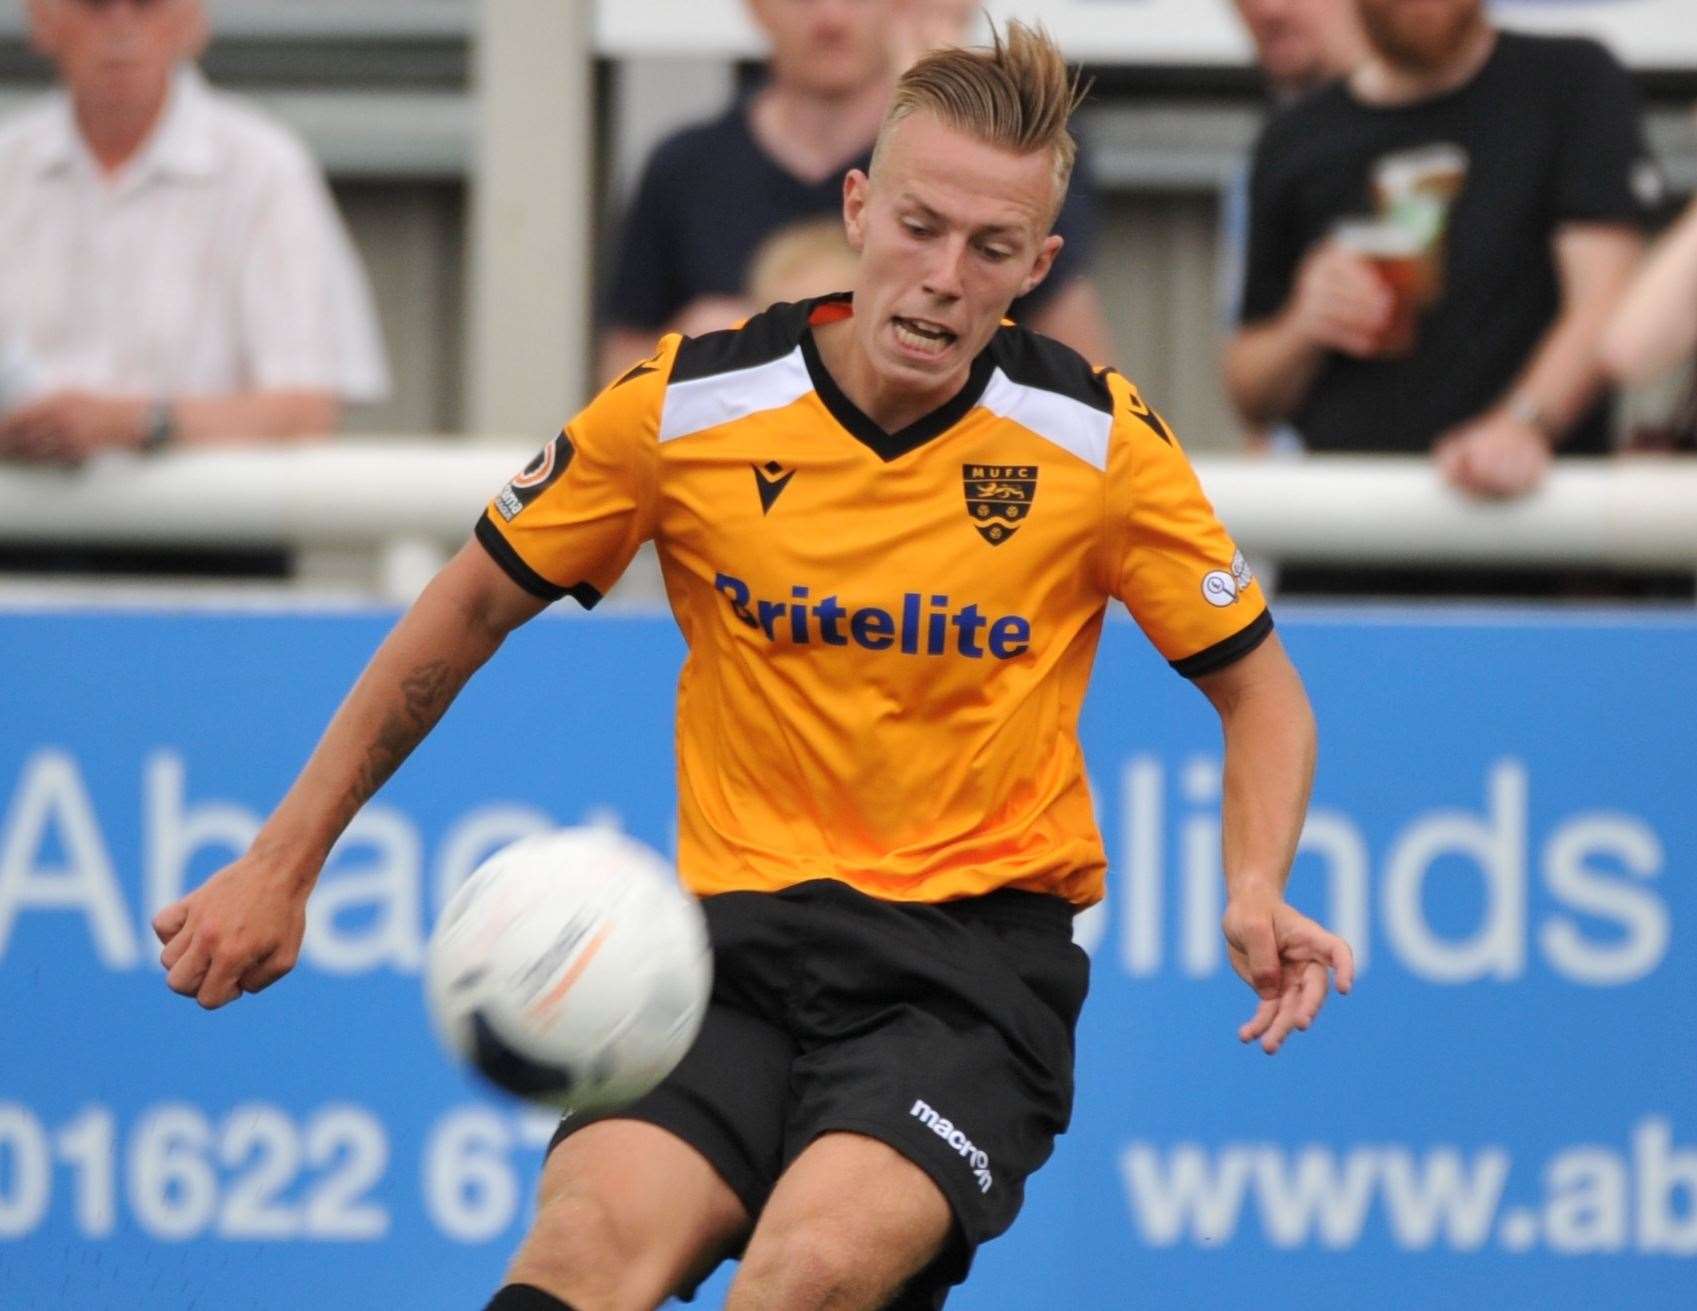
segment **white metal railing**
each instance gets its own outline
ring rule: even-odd
[[[109,455],[73,471],[0,463],[0,536],[10,539],[92,543],[284,544],[364,559],[366,587],[392,597],[410,594],[446,552],[464,539],[486,499],[535,453],[531,443],[513,441],[441,442],[366,439],[317,446],[180,451],[153,457]],[[1340,562],[1459,562],[1697,568],[1697,459],[1657,458],[1562,462],[1536,494],[1506,503],[1470,500],[1445,487],[1425,459],[1335,456],[1269,460],[1214,456],[1195,461],[1204,486],[1236,539],[1254,555]]]

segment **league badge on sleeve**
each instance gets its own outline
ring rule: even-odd
[[[1235,604],[1246,588],[1255,581],[1255,576],[1241,550],[1235,551],[1230,570],[1214,570],[1207,573],[1202,580],[1202,594],[1209,604],[1222,608]]]
[[[505,520],[509,522],[567,470],[575,452],[567,433],[563,430],[538,453],[496,496],[494,504]]]
[[[982,538],[992,546],[1000,545],[1014,534],[1029,512],[1035,497],[1038,469],[1035,465],[965,464],[962,469],[967,514]]]

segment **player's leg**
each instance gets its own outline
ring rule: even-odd
[[[699,1036],[677,1068],[651,1093],[607,1116],[573,1115],[561,1123],[543,1171],[537,1219],[508,1272],[509,1283],[540,1288],[576,1311],[649,1311],[672,1292],[687,1290],[741,1245],[781,1170],[794,1043],[782,1029],[717,999],[709,1005]],[[719,970],[721,982],[735,975],[729,964]]]
[[[726,1303],[726,1311],[869,1311],[886,1306],[905,1283],[937,1258],[951,1234],[954,1219],[947,1199],[924,1171],[883,1142],[854,1133],[828,1133],[813,1140],[782,1175],[759,1220]]]
[[[786,1233],[804,1262],[822,1245],[832,1266],[863,1263],[882,1287],[853,1286],[846,1301],[794,1301],[794,1306],[877,1306],[898,1288],[900,1308],[935,1308],[968,1273],[978,1247],[1008,1229],[1022,1207],[1026,1179],[1045,1162],[1071,1115],[1073,1028],[1087,987],[1088,960],[1070,940],[1071,909],[1049,897],[1011,892],[934,907],[881,902],[838,886],[807,886],[788,894],[791,904],[806,909],[807,975],[797,993],[795,1020],[803,1050],[791,1067],[795,1104],[789,1119],[784,1171],[751,1241],[750,1254]],[[796,1180],[812,1186],[782,1213],[775,1206],[780,1189],[789,1195],[790,1171],[869,1138],[884,1149],[855,1154],[853,1183],[830,1171]],[[860,1191],[883,1180],[898,1192],[894,1198],[865,1199]],[[814,1242],[820,1228],[831,1227],[860,1249],[849,1257],[828,1233]],[[877,1213],[888,1206],[900,1219],[893,1236],[877,1226]],[[938,1224],[936,1200],[944,1199],[949,1220]],[[747,1311],[762,1306],[750,1285]]]
[[[549,1156],[541,1180],[537,1218],[507,1273],[507,1283],[540,1289],[578,1311],[650,1311],[677,1289],[691,1286],[745,1235],[750,1219],[741,1201],[701,1153],[666,1129],[639,1120],[609,1119],[589,1125],[564,1140]]]

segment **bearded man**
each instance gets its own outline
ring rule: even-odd
[[[1355,0],[1370,52],[1350,76],[1291,107],[1269,124],[1256,148],[1252,180],[1250,244],[1240,321],[1226,358],[1227,388],[1245,420],[1257,425],[1286,421],[1314,451],[1430,452],[1446,481],[1474,495],[1510,497],[1535,488],[1555,454],[1599,454],[1611,444],[1597,340],[1639,254],[1643,213],[1654,198],[1656,175],[1646,157],[1634,87],[1614,58],[1592,40],[1522,35],[1493,27],[1482,0]]]

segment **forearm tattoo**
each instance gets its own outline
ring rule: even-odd
[[[470,673],[439,660],[418,666],[400,683],[404,704],[389,711],[345,799],[348,814],[353,813],[381,787],[443,715]]]

